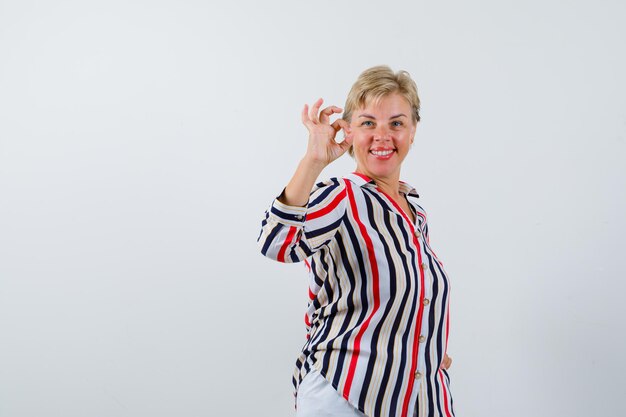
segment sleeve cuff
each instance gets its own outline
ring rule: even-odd
[[[307,207],[291,206],[281,203],[277,197],[273,202],[269,211],[270,217],[272,217],[279,222],[291,226],[302,226],[306,217]]]

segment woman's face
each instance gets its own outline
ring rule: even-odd
[[[414,138],[416,126],[413,121],[411,108],[407,100],[399,94],[394,93],[383,97],[376,103],[372,103],[354,111],[350,126],[352,131],[354,156],[357,163],[357,172],[364,174],[373,179],[386,179],[395,181],[399,179],[401,163],[407,155]]]

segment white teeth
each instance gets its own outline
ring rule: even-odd
[[[394,150],[389,150],[379,151],[372,150],[371,153],[377,156],[386,156],[394,152],[392,151]]]

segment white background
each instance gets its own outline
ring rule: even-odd
[[[429,214],[431,241],[453,279],[450,346],[452,387],[457,417],[626,416],[625,312],[626,158],[626,6],[622,0],[447,1],[443,2],[283,1],[211,2],[203,1],[28,1],[0,1],[0,417],[293,416],[290,373],[304,339],[305,267],[274,263],[261,257],[255,244],[263,212],[289,178],[305,148],[306,132],[298,117],[303,104],[321,97],[340,107],[359,72],[377,63],[409,71],[418,84],[423,108],[415,145],[404,164],[403,179],[415,185]],[[323,176],[342,175],[354,168],[348,156],[330,166]]]

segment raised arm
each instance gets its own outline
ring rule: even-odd
[[[269,258],[284,262],[298,262],[307,258],[331,239],[340,225],[345,209],[345,184],[337,179],[318,184],[313,191],[316,180],[323,169],[347,151],[352,143],[348,124],[340,119],[331,124],[329,119],[334,113],[339,113],[343,110],[335,106],[330,106],[320,111],[323,100],[319,98],[310,109],[306,104],[302,112],[302,121],[309,131],[309,138],[306,152],[291,179],[281,195],[273,203],[266,213],[258,240],[262,253]],[[336,134],[343,129],[346,133],[344,140],[339,143],[335,141]]]

